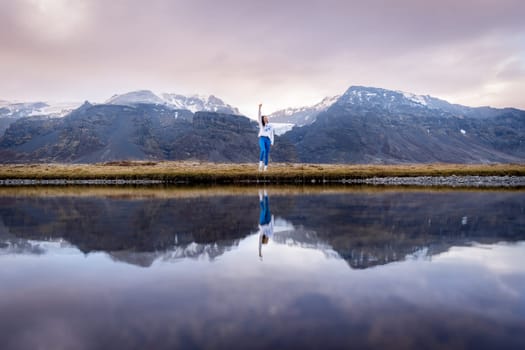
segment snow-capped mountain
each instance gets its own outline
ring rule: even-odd
[[[414,163],[431,162],[472,163],[508,162],[519,162],[523,160],[525,149],[523,141],[524,135],[525,111],[510,108],[500,109],[485,107],[475,108],[451,104],[433,97],[377,88],[352,86],[331,106],[317,115],[315,123],[291,130],[283,135],[283,141],[295,145],[295,157],[301,162],[325,163],[385,163],[408,162]]]
[[[66,115],[78,107],[81,103],[74,102],[68,103],[37,102],[17,102],[3,101],[0,101],[0,137],[8,127],[17,120],[21,118],[27,117],[46,116],[50,118],[58,118]]]
[[[272,123],[283,123],[290,124],[293,126],[302,126],[310,124],[314,122],[316,118],[319,113],[324,111],[332,105],[339,99],[340,95],[324,98],[322,101],[314,105],[296,108],[289,108],[277,111],[269,115]],[[290,127],[287,129],[291,129]]]
[[[439,109],[451,113],[467,113],[471,108],[459,105],[451,104],[446,101],[427,95],[421,95],[400,91],[389,90],[380,88],[357,86],[351,86],[335,103],[339,105],[358,106],[366,106],[369,108],[380,107],[389,110],[398,108],[402,106],[427,108],[432,109]]]
[[[148,90],[138,90],[119,95],[115,95],[105,102],[106,104],[121,105],[146,104],[157,104],[166,105],[175,109],[183,109],[188,110],[194,113],[200,111],[206,111],[233,114],[240,114],[238,109],[226,103],[219,98],[213,95],[197,95],[187,96],[171,93],[162,93],[160,96]]]
[[[388,112],[394,115],[401,115],[409,110],[411,111],[418,110],[436,115],[442,116],[469,117],[477,119],[482,119],[493,118],[499,115],[504,111],[514,112],[517,109],[509,108],[500,109],[489,107],[470,107],[457,104],[453,104],[441,99],[427,95],[418,95],[411,93],[400,91],[389,90],[380,88],[357,86],[351,86],[332,106],[338,105],[348,109],[353,109],[357,108],[365,110],[380,109]]]
[[[310,106],[283,109],[269,115],[272,121],[276,126],[281,135],[289,131],[295,126],[300,127],[311,124],[316,121],[319,114],[326,111],[331,107],[335,105],[342,106],[348,108],[360,108],[367,109],[380,108],[395,113],[402,113],[405,108],[418,108],[438,111],[442,113],[455,115],[474,116],[478,118],[483,118],[492,117],[500,111],[494,108],[484,107],[474,108],[451,103],[428,95],[419,95],[407,92],[390,90],[379,88],[359,86],[351,86],[344,94],[331,97],[327,97],[317,104]]]

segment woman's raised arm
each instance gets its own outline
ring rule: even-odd
[[[258,123],[261,128],[262,126],[262,120],[261,118],[262,114],[261,109],[262,111],[262,103],[259,103],[258,114]]]

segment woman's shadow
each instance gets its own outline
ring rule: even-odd
[[[270,210],[269,202],[269,198],[266,189],[264,190],[259,190],[260,217],[259,218],[259,256],[262,260],[262,245],[268,243],[270,238],[273,236],[274,228],[274,218]]]

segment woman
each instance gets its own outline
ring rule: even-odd
[[[267,171],[269,154],[271,145],[273,145],[274,141],[274,128],[269,122],[268,116],[262,116],[261,113],[262,104],[259,104],[258,118],[259,126],[259,132],[258,136],[259,138],[260,154],[259,171],[263,170],[263,163],[264,165],[264,171]]]

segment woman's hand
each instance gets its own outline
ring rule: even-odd
[[[262,103],[259,103],[259,109],[263,108],[262,107]]]

